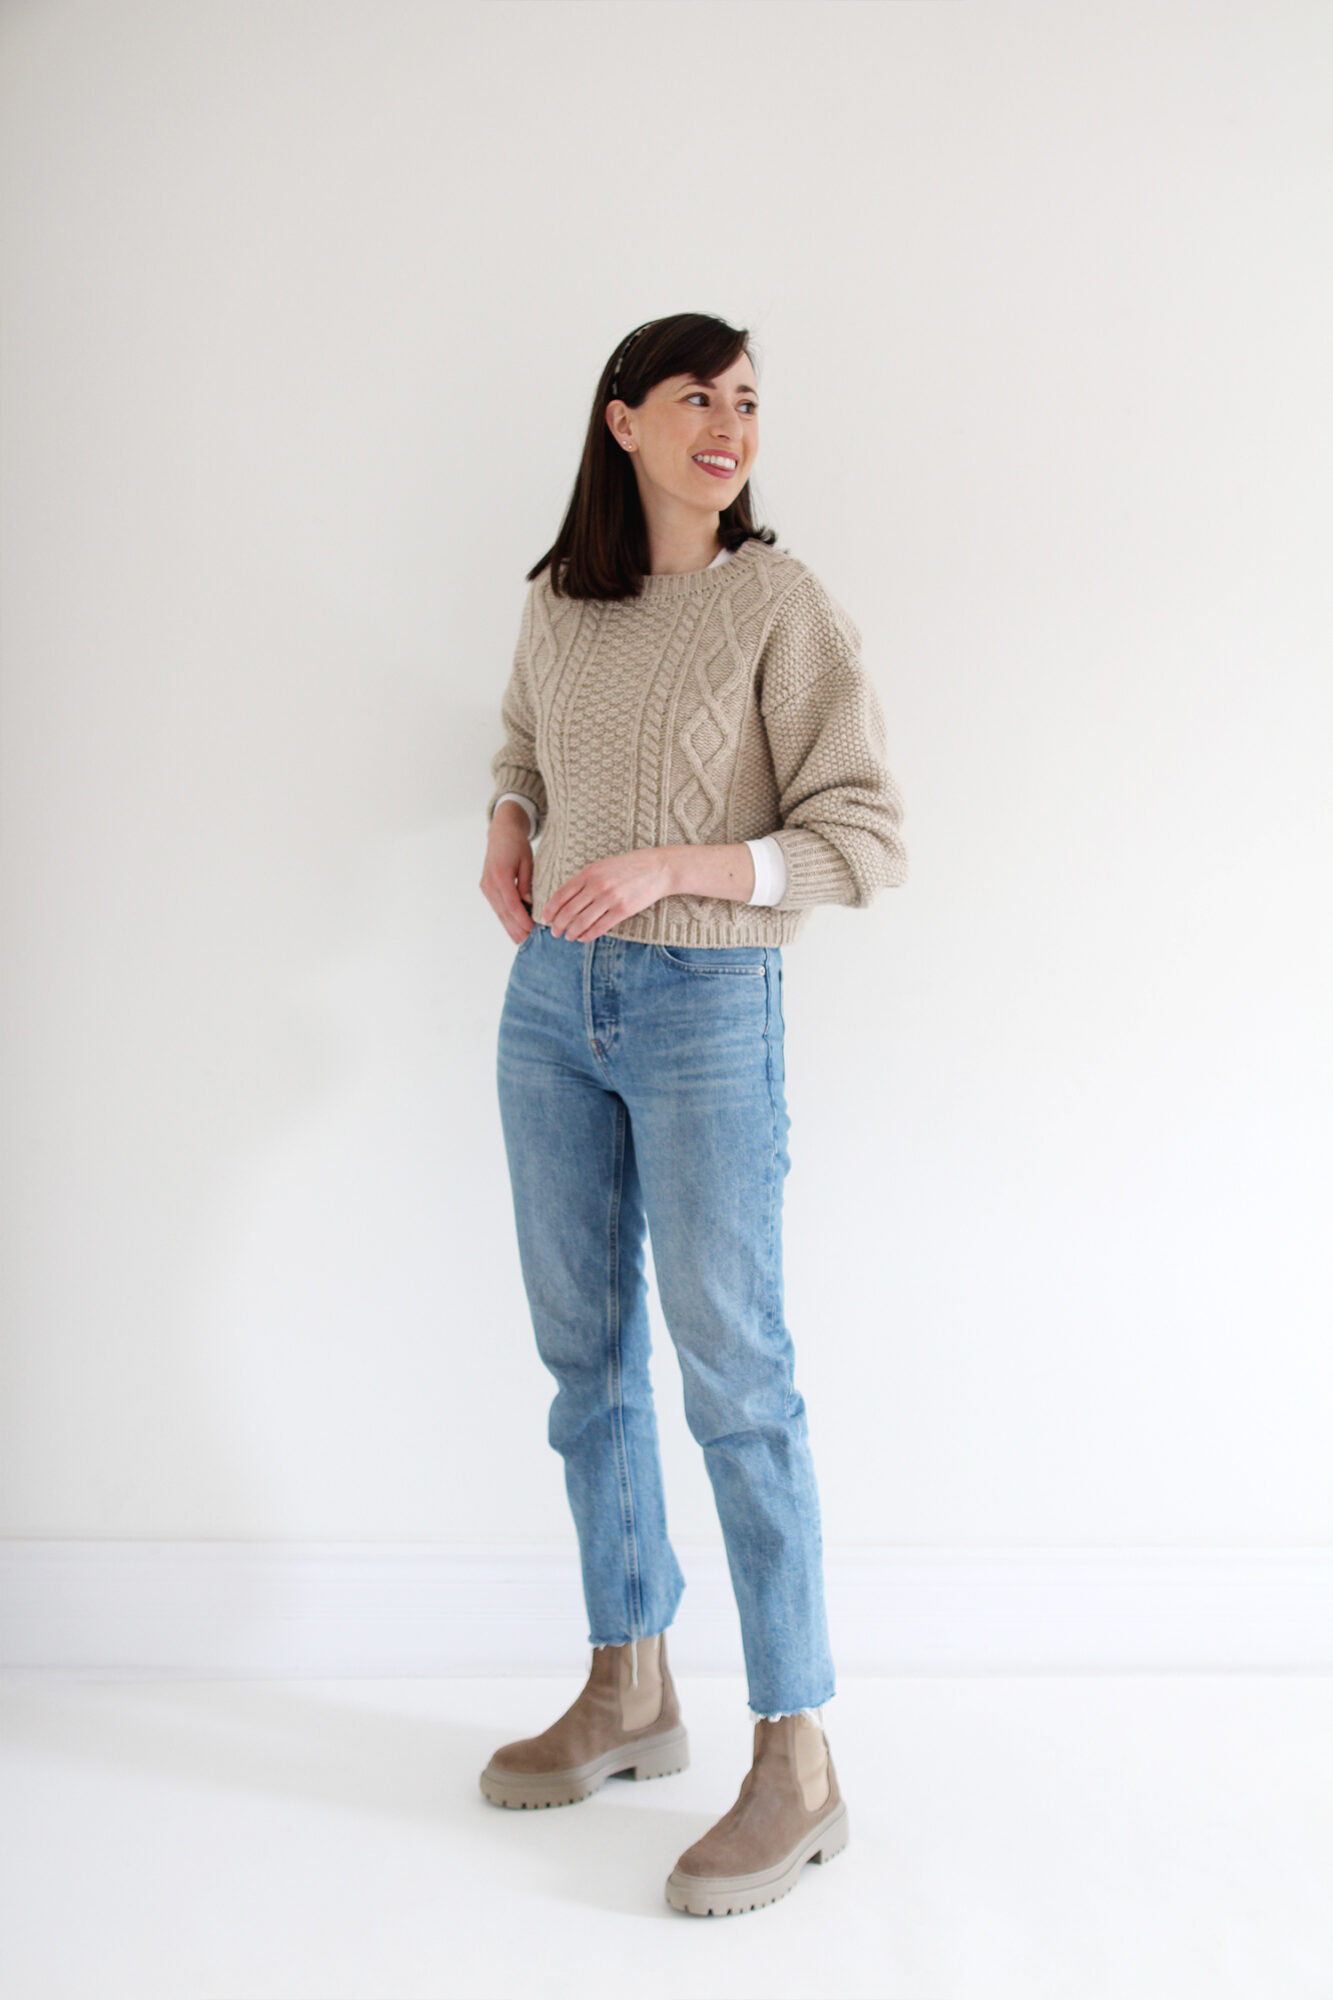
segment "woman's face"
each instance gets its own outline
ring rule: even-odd
[[[634,444],[639,476],[681,502],[715,513],[732,504],[745,485],[758,449],[758,396],[753,365],[744,353],[710,384],[681,374],[658,382],[636,409],[617,399],[608,405],[607,419],[619,441]]]

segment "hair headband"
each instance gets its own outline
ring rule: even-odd
[[[613,367],[609,396],[614,398],[617,393],[621,365],[629,348],[637,337],[657,322],[651,321],[644,323],[630,334],[623,344],[615,360]]]

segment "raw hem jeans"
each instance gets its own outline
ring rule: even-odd
[[[682,1369],[685,1413],[712,1485],[738,1608],[751,1711],[771,1715],[824,1705],[836,1691],[825,1612],[820,1506],[803,1401],[794,1383],[794,1346],[782,1314],[781,1209],[787,1154],[780,946],[667,946],[608,935],[579,943],[536,923],[514,955],[498,1029],[497,1082],[522,1271],[539,1354],[558,1387],[549,1413],[548,1442],[561,1456],[578,1539],[591,1645],[619,1644],[669,1627],[686,1584],[668,1535],[653,1392],[643,1243],[649,1230],[662,1311]]]

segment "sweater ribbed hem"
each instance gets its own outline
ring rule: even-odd
[[[810,914],[807,910],[785,911],[768,906],[734,905],[739,913],[736,919],[723,925],[700,918],[665,913],[661,902],[614,925],[604,935],[621,937],[631,942],[714,948],[733,946],[779,946],[793,941],[802,930]]]

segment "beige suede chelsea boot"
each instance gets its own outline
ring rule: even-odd
[[[680,1856],[666,1883],[666,1901],[674,1908],[692,1915],[735,1914],[753,1910],[790,1892],[807,1860],[823,1863],[842,1850],[848,1842],[848,1816],[821,1721],[806,1713],[755,1721],[753,1761],[734,1804],[720,1820]]]
[[[636,1781],[676,1773],[689,1766],[688,1741],[666,1655],[666,1636],[664,1632],[619,1645],[595,1646],[588,1682],[570,1707],[544,1733],[499,1747],[480,1777],[481,1791],[493,1804],[510,1807],[556,1806],[586,1800],[611,1774],[628,1771]]]

